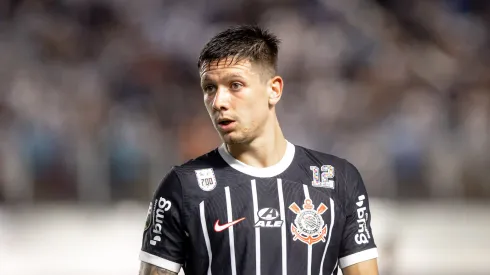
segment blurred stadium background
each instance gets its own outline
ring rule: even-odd
[[[373,201],[374,231],[379,248],[381,274],[402,275],[429,275],[490,274],[490,42],[490,0],[243,0],[239,1],[207,0],[1,0],[0,5],[0,275],[107,275],[136,275],[139,267],[138,254],[149,198],[159,182],[170,167],[209,150],[220,143],[202,105],[196,63],[200,49],[213,34],[235,23],[259,23],[277,33],[283,41],[280,57],[280,72],[285,78],[285,93],[278,111],[286,136],[294,143],[347,158],[360,169]]]

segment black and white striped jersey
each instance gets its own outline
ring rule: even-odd
[[[278,164],[265,168],[251,167],[233,158],[223,146],[207,154],[172,169],[161,183],[150,205],[139,260],[176,272],[183,268],[186,275],[281,275],[336,274],[337,269],[378,257],[370,225],[371,217],[367,192],[357,168],[345,160],[288,143],[286,154]]]

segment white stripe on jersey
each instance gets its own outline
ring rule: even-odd
[[[212,259],[212,255],[210,243],[210,240],[206,224],[205,211],[204,205],[204,201],[202,202],[201,202],[199,206],[200,208],[200,219],[203,233],[207,250],[209,259],[209,262],[207,275],[212,275],[211,270]]]
[[[278,189],[279,200],[280,214],[281,219],[283,222],[281,228],[281,236],[282,258],[282,273],[283,275],[287,275],[287,251],[286,230],[286,226],[287,226],[285,214],[285,209],[283,192],[282,185],[282,179],[277,179]]]
[[[333,270],[332,271],[331,275],[337,275],[338,272],[334,274],[335,270],[336,271],[338,263],[338,260],[335,265]]]
[[[260,261],[261,257],[260,236],[260,227],[255,227],[255,234],[256,262],[256,275],[260,275],[261,273],[261,268]],[[256,180],[254,179],[255,180],[251,180],[252,194],[253,205],[254,217],[254,224],[255,224],[259,221],[258,212],[258,202],[257,197]]]
[[[307,185],[303,185],[304,192],[305,196],[305,199],[310,199],[308,187]]]
[[[307,275],[311,275],[312,257],[312,245],[306,245],[308,246],[308,250],[307,267]],[[310,199],[308,187],[307,185],[303,185],[305,197],[305,199]]]
[[[233,226],[232,226],[228,228],[229,236],[230,255],[231,263],[231,267],[232,275],[236,275],[236,263],[235,254],[234,237],[234,233]],[[230,190],[228,185],[226,188],[225,186],[225,194],[227,211],[227,215],[228,221],[229,223],[233,222],[232,212],[232,208],[230,194]]]
[[[330,198],[330,203],[331,217],[331,221],[330,228],[329,228],[327,241],[323,255],[320,267],[320,275],[323,275],[323,267],[326,254],[328,249],[329,243],[331,239],[335,218],[334,203],[333,199]],[[335,271],[335,266],[334,269],[332,272]]]

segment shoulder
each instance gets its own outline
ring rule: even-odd
[[[223,165],[223,161],[219,153],[217,148],[207,153],[190,160],[189,160],[184,163],[180,165],[174,166],[172,170],[180,176],[184,176],[188,174],[195,174],[195,170],[210,168],[218,168]]]
[[[352,163],[345,159],[334,155],[314,150],[310,149],[297,145],[295,145],[297,154],[297,160],[300,162],[306,162],[315,163],[323,165],[329,165],[335,167],[336,172],[340,173],[339,175],[345,176],[345,173],[351,173],[357,171],[357,169]]]
[[[210,191],[216,181],[215,174],[215,170],[221,169],[221,168],[226,166],[226,164],[221,157],[217,148],[196,158],[190,160],[180,165],[173,167],[169,173],[178,179],[183,189],[199,187],[205,191]]]
[[[357,167],[346,159],[330,154],[306,148],[301,146],[295,145],[296,149],[296,156],[298,164],[302,165],[315,166],[322,172],[326,172],[330,173],[330,176],[335,177],[335,180],[338,185],[342,185],[344,190],[357,184],[361,177]]]

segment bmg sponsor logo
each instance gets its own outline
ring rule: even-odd
[[[365,196],[363,195],[362,195],[358,197],[358,201],[356,204],[358,208],[357,209],[357,214],[358,232],[355,236],[355,242],[359,245],[363,244],[367,244],[371,238],[371,236],[369,232],[368,225],[369,213],[366,212],[367,208],[364,205]]]
[[[161,241],[162,229],[162,225],[165,213],[166,212],[170,210],[171,206],[171,202],[161,197],[157,200],[155,200],[154,207],[155,210],[153,218],[154,218],[154,224],[153,228],[152,233],[155,234],[151,240],[150,241],[150,245],[154,245],[153,246],[157,245],[157,243]]]

